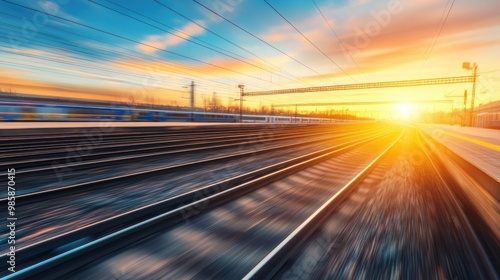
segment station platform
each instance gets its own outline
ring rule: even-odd
[[[446,125],[433,125],[423,124],[418,126],[425,132],[437,141],[479,169],[498,182],[500,182],[500,130],[470,127],[466,127]]]

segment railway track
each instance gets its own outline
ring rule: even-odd
[[[62,144],[60,140],[56,146],[40,144],[36,145],[31,144],[27,147],[18,148],[23,152],[16,152],[10,148],[6,148],[8,152],[1,154],[5,162],[18,165],[19,169],[28,168],[32,165],[63,161],[68,157],[78,155],[80,161],[91,159],[103,158],[115,155],[136,153],[140,153],[162,149],[173,149],[192,147],[199,147],[216,142],[219,144],[226,143],[236,143],[251,139],[257,139],[261,141],[268,139],[292,137],[304,137],[304,134],[309,135],[314,135],[314,128],[308,127],[297,127],[293,130],[286,128],[262,128],[258,130],[247,132],[227,132],[221,133],[216,131],[199,135],[193,136],[189,134],[186,136],[167,134],[164,133],[154,137],[148,136],[143,136],[139,139],[135,138],[125,138],[124,140],[116,141],[111,137],[107,136],[99,136],[100,139],[94,143],[85,137],[80,136],[80,141],[70,144]],[[316,132],[318,135],[327,133],[324,129]],[[360,128],[349,127],[342,129],[346,131]],[[14,138],[8,143],[17,142]],[[331,126],[333,130],[337,127]],[[17,147],[19,145],[11,144]]]
[[[202,180],[198,183],[192,182],[187,186],[181,188],[176,186],[175,178],[180,177],[187,177],[195,170],[212,169],[217,167],[216,162],[220,165],[226,165],[229,159],[233,161],[250,158],[256,159],[260,157],[264,159],[270,155],[278,155],[282,158],[291,158],[304,152],[298,151],[292,152],[290,148],[299,147],[308,143],[313,145],[310,150],[323,142],[332,143],[332,139],[339,141],[350,135],[355,135],[351,132],[340,131],[332,135],[303,142],[292,142],[292,144],[272,145],[268,147],[264,146],[260,149],[214,156],[201,160],[186,161],[178,164],[171,164],[164,167],[115,176],[106,176],[102,179],[90,180],[74,184],[68,184],[55,188],[48,188],[24,194],[18,191],[16,198],[16,204],[19,208],[23,216],[29,217],[20,222],[20,226],[23,230],[18,236],[36,236],[33,240],[22,239],[22,244],[27,245],[38,242],[43,237],[55,231],[60,233],[68,231],[75,227],[81,227],[96,220],[109,218],[99,213],[99,208],[110,204],[99,198],[108,196],[106,192],[112,194],[114,203],[110,213],[131,211],[129,205],[138,204],[141,208],[146,202],[155,203],[163,197],[176,196],[184,192],[190,191],[202,185]],[[246,163],[247,167],[230,173],[216,176],[218,181],[237,175],[244,174],[269,164],[276,165],[281,161],[279,157],[274,160],[270,159],[258,163],[250,162]],[[64,225],[56,223],[47,224],[46,220],[53,221],[62,221],[61,217],[47,215],[47,212],[59,213],[61,211],[69,211],[68,213],[79,213],[83,216],[70,218],[71,222],[64,222]],[[30,176],[30,173],[24,173],[17,171],[18,178]],[[23,183],[23,191],[29,190],[29,186],[18,179],[17,183]],[[158,194],[155,198],[144,193],[154,191]],[[86,218],[91,220],[85,224],[77,222]],[[51,229],[38,233],[41,227],[47,227]],[[200,177],[207,182],[214,179]],[[41,202],[50,201],[49,207]],[[83,206],[79,207],[70,206],[75,203]],[[267,142],[271,142],[281,137],[275,137]],[[141,197],[141,201],[137,201],[135,197]],[[135,202],[129,202],[133,196]],[[303,139],[309,135],[302,134]],[[162,193],[158,193],[158,189],[162,189]],[[172,152],[182,155],[179,151]],[[96,216],[90,216],[94,211]],[[102,169],[102,165],[95,168]],[[161,186],[154,182],[161,182]],[[177,176],[172,180],[172,175]],[[370,129],[365,133],[371,133]],[[326,134],[332,134],[328,130]],[[125,192],[123,186],[127,187]],[[134,185],[138,186],[135,190]]]
[[[320,132],[299,132],[287,133],[277,136],[272,136],[268,133],[264,134],[255,133],[247,135],[243,134],[205,137],[180,139],[174,140],[150,139],[145,142],[139,142],[129,141],[125,144],[109,143],[96,147],[91,147],[91,151],[85,150],[80,153],[76,153],[77,150],[67,147],[59,149],[55,151],[46,150],[42,153],[37,153],[23,152],[22,155],[10,155],[3,157],[6,163],[0,165],[3,170],[7,166],[16,166],[20,173],[22,172],[26,173],[43,172],[51,169],[65,167],[81,167],[87,165],[93,165],[97,163],[117,161],[142,158],[194,151],[198,151],[228,148],[240,146],[252,137],[261,137],[260,143],[265,142],[274,142],[305,138],[303,137],[319,136],[332,134],[321,130]],[[78,155],[78,161],[67,163],[68,154],[70,156]],[[76,151],[72,155],[71,151]],[[39,166],[37,169],[32,168]]]
[[[76,227],[84,227],[97,221],[107,219],[112,214],[117,214],[131,211],[131,207],[142,208],[149,203],[154,204],[163,199],[191,191],[203,185],[202,181],[207,182],[214,181],[214,177],[207,176],[191,179],[188,185],[178,185],[179,179],[186,178],[195,170],[202,173],[206,170],[212,170],[218,166],[227,166],[223,169],[227,170],[228,159],[233,161],[252,159],[244,165],[222,174],[218,174],[215,181],[225,181],[231,177],[243,174],[249,175],[239,179],[248,178],[255,175],[252,171],[269,164],[279,168],[279,162],[285,159],[290,159],[304,153],[307,149],[291,152],[290,148],[299,147],[304,143],[298,143],[276,146],[210,158],[174,165],[149,173],[150,170],[137,174],[126,174],[122,176],[106,177],[102,180],[96,180],[33,192],[26,194],[21,194],[16,197],[16,204],[20,210],[20,215],[28,217],[19,222],[19,228],[24,229],[18,233],[22,242],[19,248],[38,243],[46,237],[67,232]],[[321,141],[315,140],[309,150],[317,150],[317,144],[323,141],[327,144],[344,141],[342,139],[350,135],[362,135],[364,134],[337,133],[337,135],[325,138]],[[260,158],[264,159],[273,155],[278,157],[274,159],[261,160],[257,163],[252,161]],[[63,216],[59,215],[51,215],[48,213],[68,213]],[[42,202],[50,200],[50,207]],[[107,209],[108,214],[103,214],[101,209]],[[151,176],[158,172],[157,179]],[[7,250],[3,245],[2,251]],[[365,133],[371,133],[370,129]],[[24,189],[28,188],[24,183]],[[335,142],[330,141],[335,138]]]
[[[233,127],[220,126],[210,127],[205,126],[191,127],[177,127],[173,128],[163,127],[132,127],[133,129],[126,131],[119,130],[115,131],[113,125],[101,127],[88,127],[72,129],[68,132],[53,134],[48,134],[40,135],[40,132],[35,132],[31,135],[19,135],[13,136],[9,135],[4,130],[0,136],[0,147],[15,147],[18,145],[12,145],[8,143],[14,141],[27,146],[34,145],[39,146],[41,141],[45,144],[59,144],[62,142],[65,144],[78,144],[82,139],[82,137],[91,136],[101,136],[110,141],[117,140],[125,140],[133,138],[139,140],[143,140],[152,137],[168,135],[175,138],[185,138],[187,135],[193,137],[219,134],[221,135],[228,134],[243,133],[262,132],[263,129],[271,129],[276,130],[278,126],[279,129],[288,130],[299,127],[307,127],[298,125],[289,126],[285,124],[281,125],[252,125]],[[68,129],[59,129],[65,131]]]
[[[340,139],[345,136],[358,134],[357,132],[347,131],[339,131],[337,135],[333,135],[329,132],[325,132],[290,136],[277,136],[270,139],[265,139],[258,142],[263,148],[238,151],[234,149],[244,147],[242,140],[249,140],[245,138],[241,138],[237,141],[229,144],[219,143],[197,147],[174,146],[170,149],[162,148],[158,151],[150,153],[127,155],[128,151],[123,151],[121,156],[64,164],[52,164],[32,169],[22,170],[14,162],[8,162],[5,166],[16,167],[16,173],[23,178],[35,179],[38,174],[45,178],[49,172],[71,170],[71,177],[77,177],[80,170],[86,179],[85,174],[95,172],[92,170],[101,170],[109,166],[115,169],[134,161],[143,160],[151,161],[155,158],[170,156],[167,164],[159,164],[153,167],[143,163],[141,169],[132,170],[124,168],[124,173],[113,175],[105,174],[100,178],[93,180],[85,180],[74,183],[70,183],[66,181],[60,181],[46,187],[38,186],[31,188],[29,182],[23,182],[24,188],[17,197],[19,203],[31,203],[41,200],[48,200],[55,196],[66,195],[72,190],[84,189],[89,190],[93,185],[103,189],[102,183],[113,183],[119,180],[146,177],[181,169],[189,169],[199,165],[213,164],[218,162],[237,159],[251,155],[263,154],[275,151],[282,151],[296,147],[320,143]],[[206,157],[205,159],[188,161],[184,160],[175,163],[171,156],[178,155],[184,158],[187,153],[195,153],[199,157]],[[199,152],[209,152],[217,151],[215,155],[202,156]],[[223,148],[228,150],[225,154],[220,152]],[[1,198],[0,202],[4,202],[5,198]],[[364,133],[371,133],[371,129]],[[317,139],[312,138],[319,135]],[[265,147],[266,143],[271,145]],[[280,144],[281,140],[285,142]]]
[[[354,149],[359,149],[360,146],[381,138],[387,139],[389,132],[379,132],[378,134],[362,137],[356,136],[357,140],[352,140],[342,144],[271,166],[232,178],[159,203],[127,214],[107,221],[108,225],[92,225],[87,232],[73,233],[73,237],[60,243],[65,243],[69,240],[84,235],[88,237],[90,232],[99,232],[96,227],[108,228],[114,223],[121,224],[120,218],[124,221],[136,221],[133,217],[142,221],[106,236],[91,238],[88,243],[68,251],[72,259],[77,255],[85,254],[91,248],[102,247],[106,243],[111,241],[115,243],[117,239],[125,238],[130,241],[132,236],[139,231],[143,232],[148,228],[159,223],[165,225],[165,221],[173,226],[177,222],[187,218],[192,214],[192,209],[197,209],[202,205],[208,204],[212,207],[240,196],[266,185],[275,180],[322,161],[328,158],[341,153],[347,153]],[[47,254],[48,243],[60,245],[56,239],[63,240],[64,236],[60,236],[41,245],[36,245],[26,249],[25,253],[20,252],[20,256]],[[50,266],[57,265],[62,255],[54,256],[50,262]],[[160,208],[163,213],[146,219],[147,213],[156,214]],[[188,203],[181,207],[172,209],[165,213],[167,208],[184,203]],[[29,274],[32,268],[39,267],[40,263],[23,272]],[[26,253],[30,250],[35,253]],[[37,268],[34,273],[39,273]],[[364,150],[370,150],[366,146]],[[29,259],[24,263],[30,263]]]
[[[43,136],[34,136],[28,139],[12,137],[0,138],[0,154],[11,158],[31,156],[46,156],[56,154],[64,154],[69,150],[77,148],[83,144],[92,145],[94,150],[109,150],[116,147],[115,151],[125,148],[139,146],[159,146],[167,144],[176,144],[185,142],[208,141],[217,139],[232,138],[236,139],[247,137],[265,137],[276,133],[294,135],[311,129],[304,127],[296,127],[293,131],[290,127],[274,128],[264,128],[247,129],[242,131],[228,130],[218,131],[220,129],[202,132],[197,132],[185,131],[182,133],[168,131],[164,132],[159,132],[129,133],[128,134],[120,133],[117,135],[113,134],[93,133],[82,133],[78,136],[53,136],[47,139]]]
[[[385,195],[389,192],[396,192],[398,197],[408,191],[399,189],[386,191],[374,190],[374,186],[391,188],[383,174],[399,164],[394,154],[383,162],[381,156],[374,161],[380,161],[378,169],[373,171],[374,175],[359,173],[360,177],[368,175],[369,182],[364,182],[357,177],[342,189],[345,193],[339,192],[299,226],[243,277],[243,279],[328,279],[351,278],[385,279],[390,278],[408,278],[431,279],[437,278],[456,279],[499,279],[498,262],[498,242],[483,237],[492,235],[482,227],[472,227],[471,219],[477,219],[478,215],[467,215],[464,209],[464,201],[459,199],[455,192],[457,184],[437,158],[422,144],[421,136],[418,132],[417,150],[412,150],[413,155],[418,151],[420,157],[420,175],[428,176],[438,182],[423,178],[421,182],[412,181],[412,186],[404,183],[410,176],[399,181],[398,187],[413,187],[423,182],[427,188],[436,188],[431,190],[422,190],[429,193],[428,200],[419,205],[414,205],[409,196],[399,203],[410,204],[410,211],[403,208],[393,209],[404,213],[384,213],[384,210],[375,208],[377,203],[375,197]],[[423,217],[429,220],[420,220],[425,213],[425,207],[436,207],[434,215],[445,215],[432,221],[432,217]],[[388,211],[393,203],[381,196],[384,206],[378,205]],[[421,195],[412,189],[408,195],[413,196]],[[419,236],[419,230],[425,233]]]
[[[87,137],[82,134],[77,142],[69,143],[59,140],[57,145],[51,144],[30,144],[25,147],[20,147],[21,145],[13,144],[16,149],[4,146],[5,152],[0,151],[0,154],[4,160],[0,165],[3,175],[5,175],[3,169],[15,165],[18,171],[32,173],[37,166],[40,173],[61,166],[66,167],[70,165],[74,167],[81,165],[82,166],[89,161],[94,160],[93,164],[100,159],[112,161],[114,156],[119,160],[125,156],[138,155],[146,153],[152,154],[159,151],[175,151],[176,149],[201,148],[211,145],[234,144],[239,143],[249,137],[255,137],[259,139],[273,138],[273,130],[262,129],[251,131],[247,134],[240,132],[228,135],[215,131],[203,134],[193,133],[187,135],[166,133],[150,136],[131,137],[128,135],[119,141],[115,140],[113,135]],[[282,135],[292,137],[297,133],[284,130]],[[9,140],[8,143],[16,143],[18,140]]]
[[[64,156],[68,154],[68,151],[77,150],[91,145],[93,152],[100,151],[104,152],[109,151],[118,151],[125,149],[140,147],[151,147],[195,142],[212,141],[219,139],[226,140],[248,138],[254,137],[259,138],[267,138],[276,135],[300,135],[301,132],[310,133],[315,129],[315,126],[305,126],[295,125],[293,126],[281,125],[270,126],[266,125],[260,126],[252,126],[242,129],[226,129],[219,127],[209,129],[205,128],[196,131],[183,129],[178,129],[154,131],[147,130],[140,133],[129,132],[131,133],[106,133],[99,131],[95,132],[91,131],[78,134],[46,136],[42,135],[35,135],[28,137],[0,137],[0,155],[9,160],[38,157],[58,156]],[[337,128],[354,129],[354,126],[339,126],[331,125],[332,128]],[[317,129],[322,126],[316,126]]]
[[[412,176],[419,175],[416,185],[432,181],[433,190],[427,206],[446,214],[439,221],[450,224],[447,229],[422,230],[438,247],[439,261],[448,261],[448,266],[431,269],[423,264],[419,264],[428,269],[420,276],[430,278],[439,277],[477,279],[499,279],[495,265],[498,261],[497,249],[485,247],[499,245],[484,238],[489,232],[479,231],[470,220],[476,217],[470,210],[464,211],[467,202],[462,200],[453,188],[455,183],[443,167],[420,142],[411,147],[411,154],[407,142],[418,137],[408,137],[410,127],[402,131],[367,133],[361,138],[359,134],[335,146],[252,171],[169,198],[31,245],[20,251],[22,270],[5,278],[10,279],[34,277],[69,277],[73,279],[106,278],[221,278],[268,279],[297,277],[311,279],[325,278],[365,277],[370,273],[368,278],[409,277],[418,273],[418,257],[406,272],[390,261],[393,257],[406,258],[395,253],[379,256],[386,259],[388,264],[378,264],[376,259],[358,259],[366,266],[352,267],[352,260],[346,255],[336,256],[337,252],[357,251],[348,245],[363,241],[363,236],[372,236],[369,230],[385,228],[378,224],[369,224],[396,213],[388,213],[376,208],[375,198],[380,198],[379,190],[389,182],[403,184]],[[402,161],[414,160],[416,151],[420,156],[416,173],[394,179],[391,172]],[[421,214],[401,209],[411,219],[390,223],[386,227],[397,231],[394,238],[408,238],[397,234],[399,224],[416,219],[422,227],[433,221],[423,220]],[[351,235],[358,239],[347,240]],[[394,202],[386,202],[389,208]]]

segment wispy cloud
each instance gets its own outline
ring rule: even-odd
[[[202,1],[199,1],[199,5],[197,6],[200,11],[207,16],[209,20],[214,22],[218,22],[224,20],[217,15],[225,17],[229,17],[239,12],[239,8],[244,4],[245,0],[238,0],[226,1],[216,0],[214,1],[209,1],[209,3],[202,3]]]
[[[96,88],[88,87],[75,86],[61,85],[36,81],[19,77],[7,76],[1,75],[3,71],[0,71],[0,88],[18,93],[26,93],[38,95],[61,96],[69,96],[79,98],[102,99],[108,99],[113,98],[120,94],[119,92],[114,90],[101,88],[97,91]],[[128,91],[120,90],[122,93]]]
[[[366,74],[421,62],[425,52],[430,43],[444,8],[443,3],[435,0],[420,2],[402,1],[402,12],[392,15],[382,24],[376,21],[373,14],[382,14],[387,7],[383,5],[379,5],[370,12],[354,13],[347,18],[341,19],[340,13],[343,9],[335,10],[323,8],[329,19],[335,19],[334,29],[343,44],[340,43],[322,19],[308,15],[295,23],[308,38],[316,44],[349,72],[358,73],[357,68],[348,57],[347,50],[354,57],[362,73]],[[452,54],[462,54],[466,51],[473,51],[485,47],[499,45],[498,36],[488,37],[481,31],[500,27],[497,11],[500,7],[500,1],[486,1],[490,4],[472,5],[462,3],[454,6],[449,17],[431,54],[431,59],[442,59]],[[315,51],[311,48],[309,43],[296,36],[295,32],[284,24],[270,29],[263,37],[293,46],[294,51],[300,55],[298,59],[310,63],[317,62],[314,57],[319,57]],[[342,73],[338,71],[325,74],[333,78],[342,77]],[[311,81],[319,81],[324,80],[324,76],[311,76]],[[378,24],[378,28],[373,28],[374,24]],[[415,72],[414,68],[408,72]]]
[[[175,46],[182,43],[187,39],[204,33],[204,29],[198,25],[194,23],[189,23],[181,29],[172,34],[169,33],[161,35],[151,35],[141,42],[142,44],[137,46],[138,49],[148,54],[151,54],[155,52],[159,49],[166,49],[170,47]],[[198,24],[203,25],[201,22]]]

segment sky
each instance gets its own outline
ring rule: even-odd
[[[469,0],[293,0],[289,1],[267,0],[156,0],[135,1],[129,0],[0,0],[0,89],[20,93],[109,100],[119,102],[133,101],[185,106],[189,104],[189,83],[195,82],[196,106],[202,106],[203,99],[217,96],[226,105],[236,105],[239,97],[239,84],[243,84],[247,92],[304,87],[472,75],[471,71],[462,69],[462,61],[478,64],[477,105],[500,99],[500,0]],[[447,95],[456,96],[471,90],[471,84],[452,84],[435,86],[341,91],[245,97],[245,106],[255,107],[288,104],[399,100],[408,103],[412,100],[442,100]],[[346,106],[352,110],[386,110],[386,107]],[[326,110],[321,108],[301,107],[301,110]],[[427,110],[431,104],[419,105],[419,110]],[[328,109],[342,109],[334,106]]]

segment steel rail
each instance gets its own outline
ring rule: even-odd
[[[98,150],[105,149],[109,151],[99,152],[79,156],[79,163],[65,164],[59,166],[41,167],[38,169],[26,169],[24,168],[32,166],[36,163],[41,163],[65,161],[69,151],[65,148],[63,153],[66,157],[36,158],[22,161],[9,161],[9,157],[4,158],[4,163],[0,164],[0,170],[14,166],[19,170],[17,174],[45,171],[51,169],[67,167],[82,166],[89,164],[101,163],[98,160],[87,163],[82,161],[86,159],[98,159],[110,155],[128,154],[148,151],[161,150],[166,152],[178,148],[183,148],[184,152],[188,147],[197,148],[203,148],[210,149],[209,145],[213,143],[204,141],[217,141],[218,145],[212,145],[215,147],[224,143],[228,144],[232,143],[239,144],[244,140],[257,134],[248,135],[242,134],[243,135],[233,136],[232,135],[217,137],[208,137],[199,142],[199,139],[190,139],[170,141],[138,143],[134,143],[119,145],[113,145],[106,148],[99,147],[93,149]],[[287,135],[283,135],[269,140],[263,140],[258,143],[283,140],[297,138],[295,135],[304,136],[304,133],[292,133]],[[144,148],[129,150],[118,149],[125,147],[132,147],[139,146]],[[315,132],[306,136],[321,135],[331,133],[329,132]],[[143,154],[139,157],[155,156],[156,153]],[[49,154],[43,154],[29,155],[29,157],[37,156],[38,157]],[[175,143],[174,145],[160,146],[165,143]],[[113,161],[113,157],[108,159],[101,159],[104,161]],[[185,144],[189,140],[193,140],[192,144]],[[0,173],[0,177],[6,175],[6,173]],[[122,160],[122,158],[116,158],[116,160]],[[160,153],[159,155],[164,155]]]
[[[101,131],[96,128],[92,128],[74,136],[65,134],[51,135],[36,134],[30,135],[28,139],[23,140],[12,137],[0,136],[0,154],[7,152],[11,152],[15,150],[23,150],[35,144],[40,145],[40,141],[44,143],[42,148],[53,147],[66,147],[69,145],[78,145],[84,139],[89,136],[98,137],[102,137],[107,141],[121,143],[125,143],[134,140],[149,139],[153,136],[159,138],[182,139],[188,136],[194,138],[199,137],[203,137],[209,134],[222,136],[234,133],[257,133],[265,129],[277,129],[281,131],[290,131],[304,128],[305,129],[312,127],[318,127],[318,124],[300,125],[293,126],[289,125],[278,126],[275,124],[269,125],[251,126],[247,128],[231,129],[217,126],[204,129],[196,127],[197,131],[193,131],[194,127],[181,127],[178,129],[163,130],[155,127],[158,131],[145,130],[138,133],[123,134],[121,132],[119,136],[112,132]]]
[[[126,144],[137,140],[146,139],[150,140],[149,142],[153,143],[156,141],[164,139],[181,141],[187,137],[192,137],[190,139],[198,139],[199,136],[206,137],[209,132],[203,132],[176,134],[154,133],[153,135],[149,132],[145,135],[144,133],[138,137],[126,137],[117,139],[112,136],[114,135],[104,134],[99,134],[97,133],[93,134],[89,131],[89,135],[96,138],[102,137],[102,138],[106,137],[106,145]],[[44,140],[42,145],[38,136],[34,136],[31,138],[34,143],[21,143],[17,142],[11,145],[0,146],[0,154],[10,153],[20,151],[26,151],[27,147],[32,146],[35,142],[37,146],[31,149],[31,151],[46,150],[49,148],[54,149],[68,148],[72,145],[78,146],[82,141],[89,140],[87,135],[81,134],[76,141],[64,141],[65,137],[61,137],[61,139],[55,140],[56,145],[50,144],[51,142]],[[211,134],[222,137],[233,131],[212,131]],[[259,133],[262,129],[255,129],[245,132]],[[234,132],[242,133],[241,130],[235,130]],[[18,140],[11,140],[8,142],[16,141]],[[152,141],[152,136],[155,136]]]
[[[401,138],[404,132],[402,132],[387,148],[352,179],[346,184],[334,195],[323,204],[291,233],[285,238],[251,270],[242,279],[271,279],[272,277],[292,255],[293,252],[304,243],[309,236],[317,229],[330,214],[346,197],[372,170],[388,152]]]
[[[8,275],[3,279],[12,279],[32,277],[50,270],[50,276],[59,276],[76,268],[83,264],[74,262],[68,263],[77,258],[81,261],[86,262],[91,261],[100,256],[116,250],[141,238],[148,228],[157,229],[175,224],[185,218],[185,212],[193,208],[198,209],[201,205],[206,208],[208,204],[213,207],[240,196],[265,185],[334,156],[393,133],[393,131],[385,131],[377,134],[354,140],[302,156],[274,165],[271,171],[266,167],[253,172],[258,178],[252,178],[251,174],[241,175],[244,182],[214,192],[214,188],[220,188],[221,182],[190,192],[190,196],[201,192],[209,195],[145,220],[96,239],[90,242],[30,266],[15,273]],[[150,207],[162,207],[167,200]],[[139,209],[132,212],[139,213],[145,209]],[[170,200],[179,199],[178,195]],[[57,270],[52,269],[59,265]]]
[[[340,136],[336,135],[322,139],[282,145],[256,150],[248,151],[227,155],[184,163],[181,163],[168,166],[159,167],[141,171],[99,179],[87,182],[83,182],[56,188],[21,194],[16,196],[16,204],[23,204],[32,203],[41,200],[48,200],[55,197],[67,194],[71,191],[82,189],[84,187],[88,190],[101,184],[126,179],[137,178],[141,176],[150,176],[153,174],[185,168],[191,168],[194,166],[204,164],[212,164],[217,162],[229,160],[251,155],[286,149],[299,146],[328,141],[342,137],[346,137],[352,135],[360,135],[359,133],[354,132]],[[0,203],[6,203],[7,199],[6,197],[0,198]],[[172,152],[164,152],[163,155],[177,153],[178,151]],[[138,155],[132,159],[140,158]],[[371,133],[371,131],[363,133],[366,134]],[[42,170],[37,170],[35,171],[39,172]]]
[[[219,126],[205,126],[201,125],[197,127],[195,126],[182,126],[176,127],[171,130],[170,131],[168,126],[163,127],[153,126],[146,126],[136,127],[132,126],[128,127],[117,127],[121,129],[126,128],[132,128],[136,130],[132,131],[119,131],[115,132],[111,131],[106,133],[104,129],[110,127],[101,127],[97,126],[93,127],[79,127],[55,128],[59,130],[66,130],[70,129],[77,130],[84,130],[90,132],[95,132],[104,133],[109,137],[118,139],[125,138],[129,138],[132,136],[136,136],[139,138],[146,138],[145,134],[164,135],[169,132],[176,132],[183,131],[177,135],[183,136],[187,133],[194,135],[204,135],[208,131],[213,131],[214,127],[218,129],[220,134],[233,131],[236,132],[244,130],[254,130],[258,131],[264,127],[272,127],[274,124],[251,125],[247,127],[245,126],[241,126],[237,128],[229,127],[224,127],[223,123]],[[37,134],[13,136],[8,136],[0,135],[0,148],[4,142],[15,141],[37,142],[42,139],[45,139],[53,142],[57,142],[61,139],[68,139],[66,140],[75,139],[77,142],[82,136],[82,132],[74,133],[58,134],[54,135],[50,134],[42,135]],[[196,128],[196,132],[191,131]],[[37,139],[33,137],[37,135]]]

